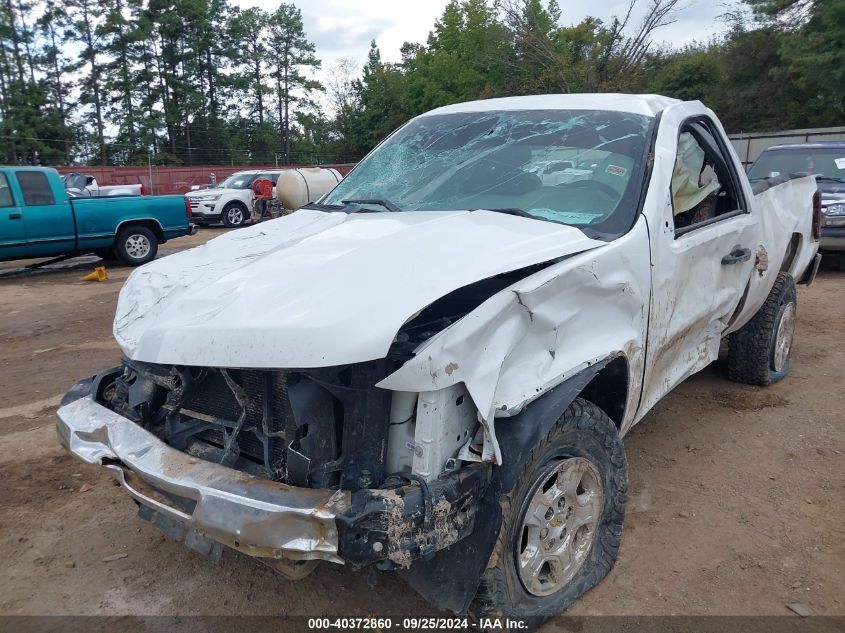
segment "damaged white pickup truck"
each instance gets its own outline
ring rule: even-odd
[[[216,557],[226,545],[298,578],[320,561],[395,571],[439,608],[543,618],[563,609],[609,573],[620,545],[627,488],[627,466],[622,437],[674,386],[715,360],[726,338],[728,378],[762,387],[787,375],[796,313],[795,282],[811,282],[818,264],[819,204],[813,177],[783,177],[750,184],[715,115],[701,104],[658,97],[603,94],[506,98],[444,107],[413,119],[384,141],[323,199],[288,216],[223,235],[199,247],[155,261],[134,271],[120,294],[113,331],[125,355],[121,365],[81,381],[68,392],[58,413],[59,441],[78,458],[107,467],[138,504],[140,515],[200,552]]]

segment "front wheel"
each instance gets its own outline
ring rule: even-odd
[[[115,244],[115,251],[119,259],[124,263],[130,266],[140,266],[153,260],[157,253],[158,241],[153,231],[145,226],[138,225],[127,227],[121,230],[117,237]]]
[[[476,598],[475,607],[479,614],[510,616],[529,619],[536,626],[546,617],[557,614],[605,577],[614,564],[621,539],[627,490],[627,464],[623,446],[614,423],[598,406],[577,398],[530,454],[514,489],[500,500],[503,511],[503,521],[499,536]]]
[[[244,205],[240,203],[230,203],[223,209],[222,216],[223,223],[226,227],[235,228],[243,226],[249,217],[249,213]]]
[[[728,336],[728,376],[730,380],[751,385],[766,386],[783,379],[788,373],[795,326],[797,296],[794,280],[788,273],[780,272],[764,304],[746,325]]]

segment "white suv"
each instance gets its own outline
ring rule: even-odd
[[[253,183],[260,178],[265,178],[270,180],[275,184],[282,170],[251,170],[237,172],[228,177],[215,188],[202,190],[186,194],[191,206],[192,221],[198,224],[210,224],[221,222],[228,227],[238,227],[244,225],[253,214],[255,197],[252,188]]]

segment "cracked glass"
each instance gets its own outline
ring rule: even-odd
[[[632,225],[639,197],[652,118],[636,114],[606,111],[532,110],[469,112],[424,116],[413,119],[376,148],[321,202],[321,206],[357,207],[352,210],[432,211],[490,209],[606,232],[623,233]]]

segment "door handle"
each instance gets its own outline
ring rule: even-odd
[[[9,217],[10,220],[17,220],[22,219],[22,214],[20,213],[10,213],[8,217]]]
[[[732,250],[730,254],[723,256],[721,260],[721,265],[732,265],[750,260],[751,256],[751,250],[748,248],[741,248],[737,246]]]

